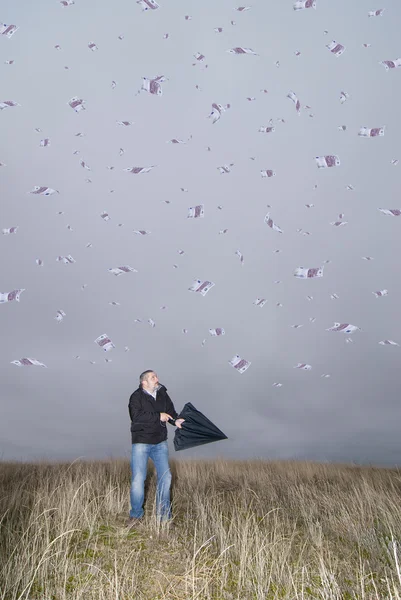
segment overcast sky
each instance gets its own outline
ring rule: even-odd
[[[16,233],[0,235],[1,294],[24,288],[19,300],[0,304],[0,373],[1,389],[0,458],[21,460],[126,457],[130,451],[129,395],[137,388],[140,371],[154,368],[179,411],[189,400],[224,432],[229,439],[176,454],[173,447],[174,428],[169,426],[169,442],[173,458],[311,459],[392,465],[401,463],[400,346],[378,343],[387,339],[401,345],[400,216],[389,216],[378,210],[400,208],[401,69],[386,69],[379,61],[400,59],[401,3],[389,0],[382,6],[363,0],[317,0],[315,9],[293,10],[294,0],[251,0],[250,9],[240,12],[231,0],[161,0],[159,9],[144,11],[135,0],[79,0],[67,7],[56,1],[3,0],[0,21],[20,27],[11,37],[0,35],[1,102],[12,100],[19,105],[1,110],[1,230],[18,226]],[[164,75],[161,96],[140,91],[143,79]],[[324,267],[323,277],[302,279],[293,275],[298,267]],[[315,156],[338,155],[340,166],[318,169]],[[215,283],[205,296],[188,289],[197,278]],[[358,135],[360,128],[386,127],[384,136],[366,138]],[[237,354],[252,364],[240,374],[229,362]],[[94,340],[105,333],[116,346],[106,353]],[[213,103],[230,106],[214,124],[210,117]],[[327,330],[338,322],[359,327],[353,334]],[[188,218],[188,208],[204,204],[204,218]],[[22,358],[35,359],[48,367],[12,365]],[[37,185],[58,191],[48,196],[28,193]],[[326,47],[334,40],[346,47],[339,57]],[[138,271],[115,275],[108,270],[125,264]],[[78,113],[67,104],[74,96],[86,102]],[[251,48],[256,54],[227,53],[234,47]],[[123,169],[152,166],[152,171],[135,174]],[[300,99],[300,114],[288,96],[290,90]],[[265,223],[267,212],[283,233]],[[208,329],[223,328],[226,334],[212,337]],[[368,11],[385,8],[382,16],[368,17]],[[69,255],[76,261],[70,265],[56,259]],[[222,174],[217,168],[232,163],[231,172]],[[258,130],[269,125],[276,129],[269,134]],[[387,289],[389,294],[378,298],[373,292]],[[276,172],[271,178],[260,175],[266,169]],[[262,308],[253,303],[261,298],[268,300]],[[57,311],[65,311],[64,320],[56,321]],[[187,143],[166,143],[175,138]]]

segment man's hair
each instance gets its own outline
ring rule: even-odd
[[[155,372],[152,370],[145,370],[145,371],[141,373],[139,379],[140,385],[142,385],[142,384],[145,379],[146,381],[149,374]]]

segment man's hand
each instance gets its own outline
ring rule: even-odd
[[[175,421],[175,425],[179,428],[183,427],[182,426],[182,424],[185,420],[181,418],[180,419],[176,419]]]
[[[171,416],[169,414],[162,412],[160,414],[160,421],[165,422],[166,422],[171,419],[172,420],[173,420]]]

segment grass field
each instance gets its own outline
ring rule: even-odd
[[[401,471],[394,469],[288,461],[219,461],[171,461],[174,529],[157,523],[155,517],[155,473],[150,462],[146,485],[145,518],[140,528],[128,530],[124,525],[129,511],[130,468],[127,460],[57,464],[0,463],[0,600],[61,600],[68,599],[103,600],[214,599],[218,600],[329,599],[401,599]]]

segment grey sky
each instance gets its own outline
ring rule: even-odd
[[[401,217],[384,216],[377,208],[401,208],[399,193],[401,165],[390,164],[400,153],[401,68],[386,71],[379,61],[401,58],[399,31],[401,5],[395,0],[387,0],[383,17],[369,18],[367,11],[383,7],[363,0],[317,0],[317,9],[293,11],[293,1],[252,0],[249,11],[237,13],[231,0],[193,2],[160,0],[160,9],[144,12],[134,0],[110,3],[81,0],[66,8],[54,0],[36,2],[4,0],[0,20],[20,26],[11,39],[0,36],[2,98],[22,105],[1,111],[1,229],[19,225],[16,235],[1,235],[1,293],[25,287],[20,301],[0,305],[0,366],[1,385],[0,454],[3,459],[69,459],[128,455],[130,442],[127,403],[142,370],[154,367],[179,411],[188,400],[218,425],[230,439],[176,454],[172,445],[174,428],[168,428],[173,457],[302,458],[384,464],[401,464],[399,381],[400,347],[378,345],[385,338],[401,343],[399,263]],[[161,97],[138,91],[142,77],[166,76]],[[299,280],[293,274],[297,266],[320,267],[326,259],[323,279]],[[197,277],[216,283],[204,298],[187,290]],[[331,169],[317,169],[315,156],[337,154],[342,165]],[[354,324],[362,329],[351,336],[325,331],[336,322]],[[359,128],[386,126],[384,138],[366,139],[358,137]],[[236,353],[253,363],[242,376],[227,363]],[[214,125],[208,117],[213,102],[232,105]],[[10,362],[26,356],[44,362],[49,368],[17,367]],[[93,341],[105,332],[117,347],[105,354]],[[187,219],[188,206],[204,203],[204,219]],[[28,194],[34,186],[48,186],[61,192],[48,197]],[[347,47],[343,55],[336,58],[325,46],[334,39]],[[84,99],[86,110],[76,114],[67,104],[74,95]],[[114,277],[107,269],[127,264],[139,271]],[[227,49],[238,46],[251,47],[259,56],[228,54]],[[123,168],[156,165],[148,174],[132,175]],[[263,222],[267,211],[285,233],[274,232]],[[302,105],[300,117],[287,93],[295,91]],[[56,257],[71,254],[77,262],[71,266],[56,262]],[[272,119],[276,130],[269,135],[257,132]],[[214,339],[207,331],[222,326],[226,335]],[[221,175],[216,167],[234,162],[231,173]],[[172,138],[187,139],[193,137],[185,146],[165,143]],[[312,364],[311,372],[293,368],[298,362]],[[274,169],[276,177],[261,178],[261,169]],[[205,63],[192,66],[198,51],[206,56]],[[387,288],[389,296],[377,299],[371,292]],[[53,319],[60,308],[67,314],[62,324]],[[344,213],[345,227],[333,227],[340,213]],[[269,300],[262,309],[252,304],[257,297]],[[132,127],[118,127],[117,120],[133,120]],[[150,236],[134,235],[136,229],[151,230]],[[339,100],[341,90],[350,94],[344,105]],[[39,147],[44,137],[51,138],[51,147]],[[243,267],[234,252],[238,249],[245,255]],[[87,48],[92,40],[100,48],[95,53]],[[112,217],[107,223],[99,216],[104,210]],[[92,171],[81,168],[80,160],[86,161]]]

